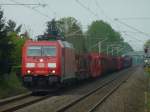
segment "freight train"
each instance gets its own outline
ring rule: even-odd
[[[72,44],[66,41],[57,39],[57,40],[50,41],[44,40],[36,41],[28,40],[24,45],[22,51],[22,77],[24,86],[32,91],[44,90],[48,90],[52,88],[55,88],[61,85],[64,85],[73,81],[81,81],[88,78],[96,78],[108,73],[118,71],[131,66],[132,65],[132,61],[131,57],[125,56],[127,57],[115,56],[110,56],[103,54],[97,53],[93,53],[77,54]]]

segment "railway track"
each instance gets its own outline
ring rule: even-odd
[[[28,93],[23,94],[11,97],[3,99],[0,100],[0,106],[6,104],[10,102],[24,98],[29,96],[33,93],[32,92],[28,92]]]
[[[101,104],[121,85],[124,81],[128,79],[129,75],[122,76],[127,73],[128,73],[128,70],[124,70],[120,75],[116,74],[115,76],[111,78],[111,77],[106,78],[104,81],[101,81],[100,87],[96,86],[97,88],[89,92],[85,95],[83,95],[80,97],[72,101],[68,104],[62,104],[63,106],[57,109],[54,109],[58,112],[70,111],[71,112],[75,111],[75,112],[79,111],[80,112],[92,112]],[[34,96],[30,93],[29,93],[25,95],[16,96],[18,97],[8,99],[4,101],[0,101],[0,112],[12,112],[20,109],[30,105],[32,104],[36,104],[38,102],[46,99],[49,98],[54,95],[38,96]],[[94,101],[90,101],[87,99],[96,99],[98,99],[93,102]],[[129,70],[134,71],[135,69],[131,68],[133,69],[129,69]],[[91,105],[87,103],[92,102],[92,105]],[[93,95],[94,96],[100,96],[94,98]],[[83,103],[82,109],[80,108]],[[86,106],[85,104],[88,104],[86,108],[85,106]],[[131,71],[130,74],[132,74]],[[101,94],[98,93],[100,92]],[[114,89],[111,89],[112,88]],[[78,109],[80,110],[77,110]]]
[[[51,97],[51,95],[39,96],[33,96],[32,93],[28,93],[24,95],[21,95],[11,98],[5,100],[1,100],[0,103],[0,112],[12,112],[19,109],[32,104],[35,103],[36,103],[45,99]]]
[[[129,77],[132,73],[134,69],[130,73],[125,75],[121,75],[101,85],[97,88],[89,92],[85,95],[81,96],[81,97],[58,109],[56,112],[94,112],[97,108],[98,107],[112,94],[126,81],[127,81]]]

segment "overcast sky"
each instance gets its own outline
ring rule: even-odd
[[[48,4],[44,7],[41,7],[33,6],[34,9],[28,7],[22,6],[4,6],[3,4],[2,8],[4,11],[4,16],[8,19],[6,20],[11,19],[17,22],[17,24],[23,24],[23,30],[28,29],[26,30],[30,30],[31,36],[33,37],[39,34],[42,34],[45,29],[46,23],[47,21],[52,19],[53,18],[59,19],[60,18],[70,16],[75,17],[82,25],[85,32],[87,30],[87,26],[91,24],[92,21],[101,19],[109,23],[115,30],[120,32],[125,41],[129,43],[135,50],[142,50],[144,42],[148,39],[150,39],[150,0],[0,0],[0,4],[9,3],[19,2],[20,3],[35,3]],[[123,23],[120,23],[116,21],[114,21],[115,18],[119,18],[117,19]],[[128,28],[125,24],[129,24]],[[139,32],[138,33],[135,29],[139,30]]]

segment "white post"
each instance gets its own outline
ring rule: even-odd
[[[101,46],[102,42],[106,41],[107,39],[108,38],[105,39],[101,41],[100,41],[94,45],[89,48],[90,49],[94,48],[94,47],[98,46],[99,53],[101,53]]]
[[[99,53],[101,53],[101,42],[99,41],[98,43]]]

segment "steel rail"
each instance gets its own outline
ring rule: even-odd
[[[41,96],[39,97],[40,96],[35,97],[31,95],[32,96],[28,96],[21,98],[13,100],[15,101],[8,102],[6,105],[6,103],[0,106],[0,112],[12,112],[16,110],[20,109],[29,105],[39,102],[48,98],[52,96],[52,95]],[[28,98],[30,101],[27,101]]]
[[[105,102],[107,98],[115,92],[125,81],[126,83],[126,80],[128,80],[130,76],[129,76],[124,80],[122,81],[109,92],[104,96],[100,99],[102,100],[98,100],[100,101],[94,105],[88,112],[94,112],[101,104]]]
[[[25,98],[31,95],[32,93],[33,92],[30,92],[22,94],[15,96],[11,97],[0,100],[0,106],[4,105],[8,103],[13,102],[17,100]]]
[[[120,77],[122,76],[120,75],[118,76],[107,82],[106,82],[95,89],[89,92],[85,95],[84,95],[79,98],[64,106],[56,111],[57,112],[63,112],[75,105],[79,102],[83,100],[89,96],[103,88],[112,82],[116,80]]]

